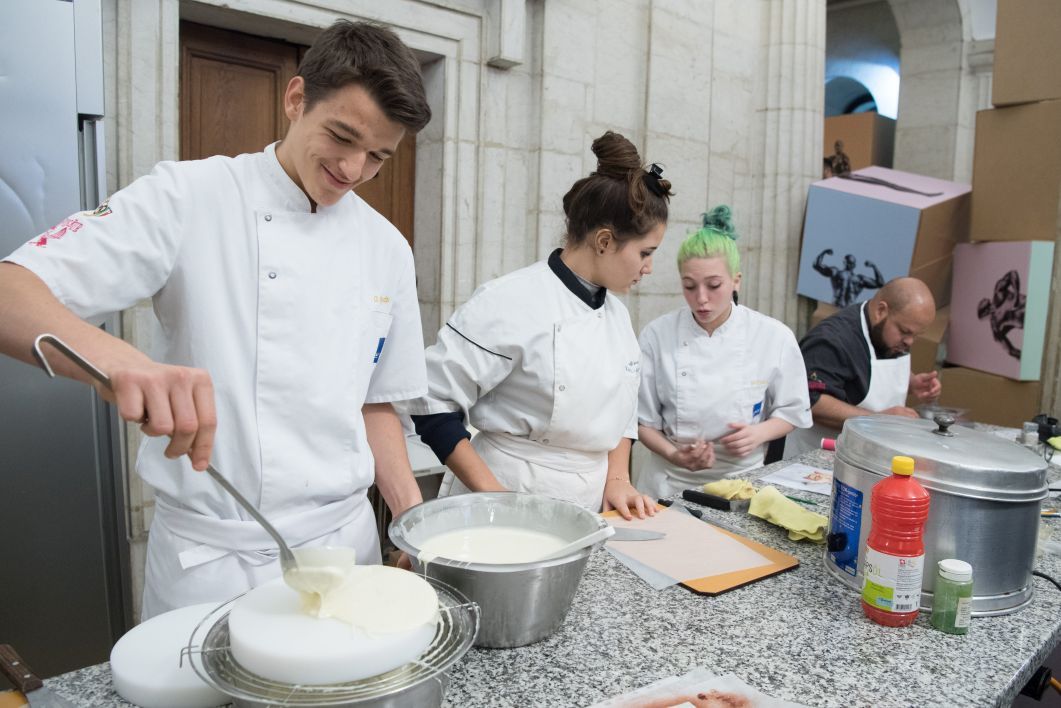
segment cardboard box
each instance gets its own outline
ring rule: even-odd
[[[938,310],[934,321],[922,334],[915,338],[914,343],[911,348],[911,373],[920,373],[938,370],[944,359],[944,349],[950,316],[950,306]]]
[[[816,183],[810,187],[805,219],[797,293],[839,307],[869,299],[883,283],[897,277],[911,275],[925,281],[932,291],[938,307],[949,303],[951,254],[956,243],[967,240],[970,186],[879,167],[870,167],[854,172],[856,176],[885,180],[896,185],[936,195],[930,197],[881,185],[833,177]]]
[[[992,86],[992,104],[1000,106],[1061,98],[1061,41],[1061,3],[1056,0],[998,0],[997,7]]]
[[[827,318],[838,312],[840,308],[838,308],[825,302],[819,302],[816,308],[811,315],[810,322],[810,328],[813,328],[822,321]]]
[[[954,253],[954,279],[951,302],[951,323],[948,338],[947,360],[952,363],[1023,381],[1039,380],[1047,321],[1054,250],[1054,243],[1040,241],[959,244]]]
[[[1058,223],[1059,194],[1061,190],[1061,100],[1044,102],[977,112],[974,160],[971,235],[971,241],[999,241],[1054,240]],[[1055,73],[1061,75],[1061,67]]]
[[[912,374],[941,370],[946,350],[946,334],[949,322],[949,307],[944,307],[937,311],[934,321],[922,334],[916,337],[910,351]],[[907,400],[907,407],[915,408],[922,403],[917,397],[911,394]]]
[[[824,121],[824,157],[829,158],[835,153],[835,144],[837,140],[843,141],[843,151],[848,157],[852,171],[856,171],[869,166],[891,167],[894,150],[895,120],[881,116],[875,112],[867,112],[827,117]]]
[[[1020,382],[987,373],[960,367],[946,367],[941,372],[942,393],[939,401],[942,406],[965,409],[964,417],[977,422],[1020,428],[1021,424],[1039,413],[1040,387],[1037,382]]]

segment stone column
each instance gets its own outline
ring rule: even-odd
[[[963,55],[963,27],[958,0],[889,0],[901,39],[900,68],[901,81],[895,143],[894,165],[897,169],[949,180],[956,179],[957,140],[960,128],[960,120]]]
[[[972,180],[975,137],[975,125],[977,112],[991,107],[991,94],[994,39],[965,42],[963,49],[964,54],[960,90],[960,98],[956,120],[957,130],[955,138],[954,181],[971,184]]]
[[[823,0],[768,0],[764,3],[763,38],[758,82],[759,106],[755,135],[759,137],[745,181],[751,191],[753,223],[746,229],[744,271],[748,286],[742,289],[742,302],[795,328],[803,324],[796,289],[802,221],[809,184],[820,178],[823,132],[826,7]]]

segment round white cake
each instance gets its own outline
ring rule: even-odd
[[[303,596],[278,579],[255,588],[235,602],[228,618],[231,651],[235,660],[248,670],[272,681],[295,684],[326,684],[353,681],[388,672],[418,658],[433,640],[439,621],[437,593],[426,580],[410,572],[383,566],[359,566],[354,568],[342,590],[328,599],[329,617],[317,617],[307,612]]]

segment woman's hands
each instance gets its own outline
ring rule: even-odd
[[[635,513],[639,519],[644,519],[646,515],[654,516],[656,512],[656,503],[654,499],[642,494],[633,486],[629,480],[621,478],[609,477],[604,488],[603,511],[606,512],[614,509],[626,520],[631,520]]]
[[[768,441],[768,437],[764,433],[762,424],[731,423],[727,426],[734,431],[719,440],[729,454],[738,457],[745,457]]]
[[[715,462],[715,454],[714,443],[700,440],[690,444],[675,444],[673,451],[665,458],[672,465],[694,471],[711,468]]]

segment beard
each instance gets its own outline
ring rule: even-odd
[[[901,345],[897,348],[888,347],[884,341],[883,334],[883,328],[887,319],[883,319],[875,325],[870,326],[869,331],[870,339],[878,359],[895,359],[908,353],[908,349]]]

